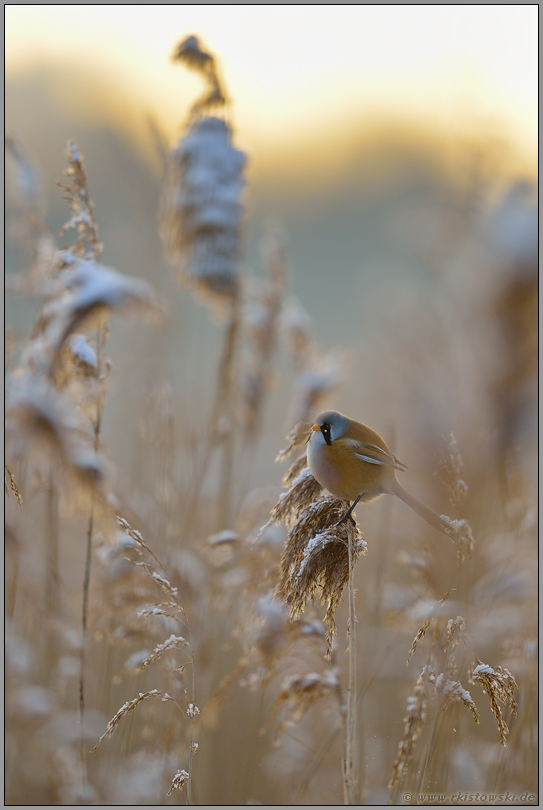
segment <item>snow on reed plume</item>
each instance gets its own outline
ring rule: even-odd
[[[208,85],[208,93],[193,106],[186,129],[178,143],[170,153],[166,165],[162,207],[161,230],[166,254],[173,265],[178,268],[182,279],[215,301],[237,297],[239,290],[241,218],[242,206],[240,197],[244,184],[243,172],[246,162],[246,155],[232,145],[232,131],[225,119],[207,113],[209,109],[218,105],[222,109],[225,102],[213,57],[202,49],[197,38],[191,35],[178,46],[174,59],[199,72]]]

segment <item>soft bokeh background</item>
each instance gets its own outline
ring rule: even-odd
[[[145,462],[144,426],[153,408],[151,392],[168,382],[179,429],[177,464],[185,480],[195,438],[206,433],[221,348],[222,325],[191,292],[177,285],[163,256],[157,223],[164,156],[181,132],[190,107],[201,90],[201,79],[169,59],[179,40],[194,32],[217,58],[230,99],[235,145],[248,154],[243,263],[247,276],[263,277],[262,240],[270,224],[280,222],[286,235],[290,294],[305,310],[324,363],[335,350],[341,355],[343,383],[326,402],[379,430],[410,467],[408,487],[434,504],[443,496],[433,479],[443,439],[453,431],[466,464],[470,515],[476,535],[504,530],[506,518],[533,530],[537,464],[537,149],[538,7],[533,5],[200,6],[22,5],[6,6],[6,129],[24,148],[34,168],[48,227],[55,233],[68,218],[56,182],[63,175],[65,141],[74,137],[83,153],[107,265],[149,281],[167,304],[168,319],[159,327],[112,320],[108,350],[113,362],[102,437],[116,471],[117,486],[136,513],[152,513],[153,470]],[[279,487],[282,470],[273,461],[292,425],[296,373],[283,346],[277,359],[274,379],[250,473],[251,487]],[[532,534],[515,561],[521,573],[504,597],[511,639],[534,633],[533,586],[529,573],[535,554]],[[402,576],[395,565],[380,557],[359,576],[376,575],[369,600],[381,610],[403,606]],[[36,316],[37,302],[7,293],[6,318],[12,349],[8,364],[15,364]],[[374,801],[382,800],[395,745],[402,732],[403,692],[394,727],[373,764]],[[17,197],[10,193],[8,165],[6,274],[25,271],[25,251],[10,227],[17,218]],[[70,546],[64,558],[65,589],[77,604],[82,552]],[[246,791],[224,764],[222,795],[234,803],[256,797],[258,775]],[[394,506],[394,525],[401,514],[402,536],[392,540],[387,552],[393,561],[405,542],[415,542],[418,522]],[[391,506],[367,506],[363,529],[368,541]],[[294,772],[274,753],[268,754],[267,775]],[[500,572],[511,566],[509,539],[503,535],[498,556]],[[289,788],[277,798],[268,784],[261,800],[288,804]],[[217,480],[211,475],[202,483],[207,499],[213,500]],[[236,502],[247,496],[248,481],[237,481]],[[36,631],[35,618],[23,622],[29,640]],[[497,664],[504,651],[497,642],[491,647]],[[16,804],[26,802],[24,791],[14,792]],[[202,517],[200,531],[215,530]],[[118,692],[118,706],[132,695]],[[521,791],[523,775],[511,781]],[[137,804],[137,785],[129,797]]]
[[[458,288],[498,283],[496,266],[487,271],[478,260],[467,268],[468,281],[452,265],[461,250],[455,229],[461,228],[464,245],[474,221],[469,208],[484,194],[484,225],[516,179],[535,180],[537,145],[537,9],[529,6],[474,6],[314,7],[309,15],[306,7],[165,6],[55,6],[29,7],[22,4],[6,8],[6,126],[27,148],[39,172],[48,221],[53,231],[63,223],[63,206],[55,182],[63,172],[63,148],[67,137],[75,137],[85,156],[107,264],[152,280],[160,290],[166,281],[155,221],[161,166],[156,140],[171,146],[201,85],[199,78],[172,64],[169,58],[178,39],[195,31],[218,57],[230,96],[237,146],[249,153],[245,262],[258,275],[261,263],[259,245],[270,215],[286,223],[294,290],[311,317],[317,341],[327,349],[338,343],[359,358],[372,332],[375,345],[395,326],[383,323],[397,308],[408,321],[432,317],[424,300],[433,293],[437,279]],[[170,347],[186,346],[186,357],[175,360],[192,366],[191,389],[197,394],[199,359],[187,343],[205,348],[209,329],[198,330],[199,311],[185,311],[180,293],[170,328]],[[368,384],[355,411],[372,421],[375,394],[382,413],[382,392]],[[363,366],[357,365],[351,384],[363,375]],[[507,263],[503,248],[496,240],[495,247]]]

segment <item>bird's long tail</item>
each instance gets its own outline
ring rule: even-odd
[[[450,538],[454,538],[454,530],[447,522],[427,506],[401,486],[397,480],[389,485],[389,492],[395,495],[399,498],[421,517],[438,531]]]

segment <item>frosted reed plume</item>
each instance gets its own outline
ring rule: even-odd
[[[210,107],[218,106],[222,112],[226,102],[216,70],[214,57],[202,49],[197,38],[191,35],[179,45],[174,58],[202,75],[209,87],[209,92],[193,106],[186,129],[178,143],[170,153],[165,170],[161,222],[161,231],[166,254],[173,266],[178,268],[183,280],[218,303],[238,296],[242,204],[240,198],[244,183],[243,172],[247,157],[232,145],[232,131],[225,119],[207,114]]]
[[[54,454],[64,467],[93,488],[100,482],[104,469],[97,437],[107,366],[99,357],[105,337],[105,316],[110,312],[142,307],[148,312],[156,310],[156,302],[150,287],[142,281],[132,279],[100,264],[98,258],[101,248],[92,204],[88,193],[82,159],[74,142],[69,142],[67,151],[69,184],[61,185],[72,216],[61,232],[75,231],[75,239],[70,245],[51,254],[49,263],[43,266],[38,288],[43,301],[31,337],[21,354],[20,363],[8,379],[6,405],[6,445],[14,458],[32,454],[32,450]],[[86,332],[97,327],[97,346],[92,346],[93,339]]]
[[[198,72],[206,82],[206,92],[192,107],[184,132],[166,160],[163,184],[160,222],[162,240],[166,256],[179,275],[180,280],[196,290],[226,321],[222,354],[219,365],[217,387],[211,415],[211,430],[189,498],[190,503],[197,497],[215,451],[221,450],[220,494],[218,506],[217,525],[221,528],[228,523],[234,450],[234,427],[238,384],[236,366],[240,333],[241,303],[240,259],[243,209],[241,199],[244,180],[245,154],[232,145],[232,129],[226,119],[227,99],[222,87],[214,57],[203,49],[197,37],[189,36],[178,45],[173,59]],[[209,114],[213,108],[223,117]]]

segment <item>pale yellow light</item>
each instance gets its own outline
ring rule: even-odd
[[[233,100],[237,127],[261,139],[290,138],[313,127],[326,127],[348,116],[387,111],[407,112],[440,120],[465,107],[503,121],[509,135],[524,148],[537,149],[538,54],[536,5],[245,5],[10,5],[6,6],[6,72],[50,62],[77,64],[106,69],[114,79],[121,80],[169,130],[181,123],[180,102],[198,85],[168,59],[176,43],[187,34],[195,32],[218,57]]]

